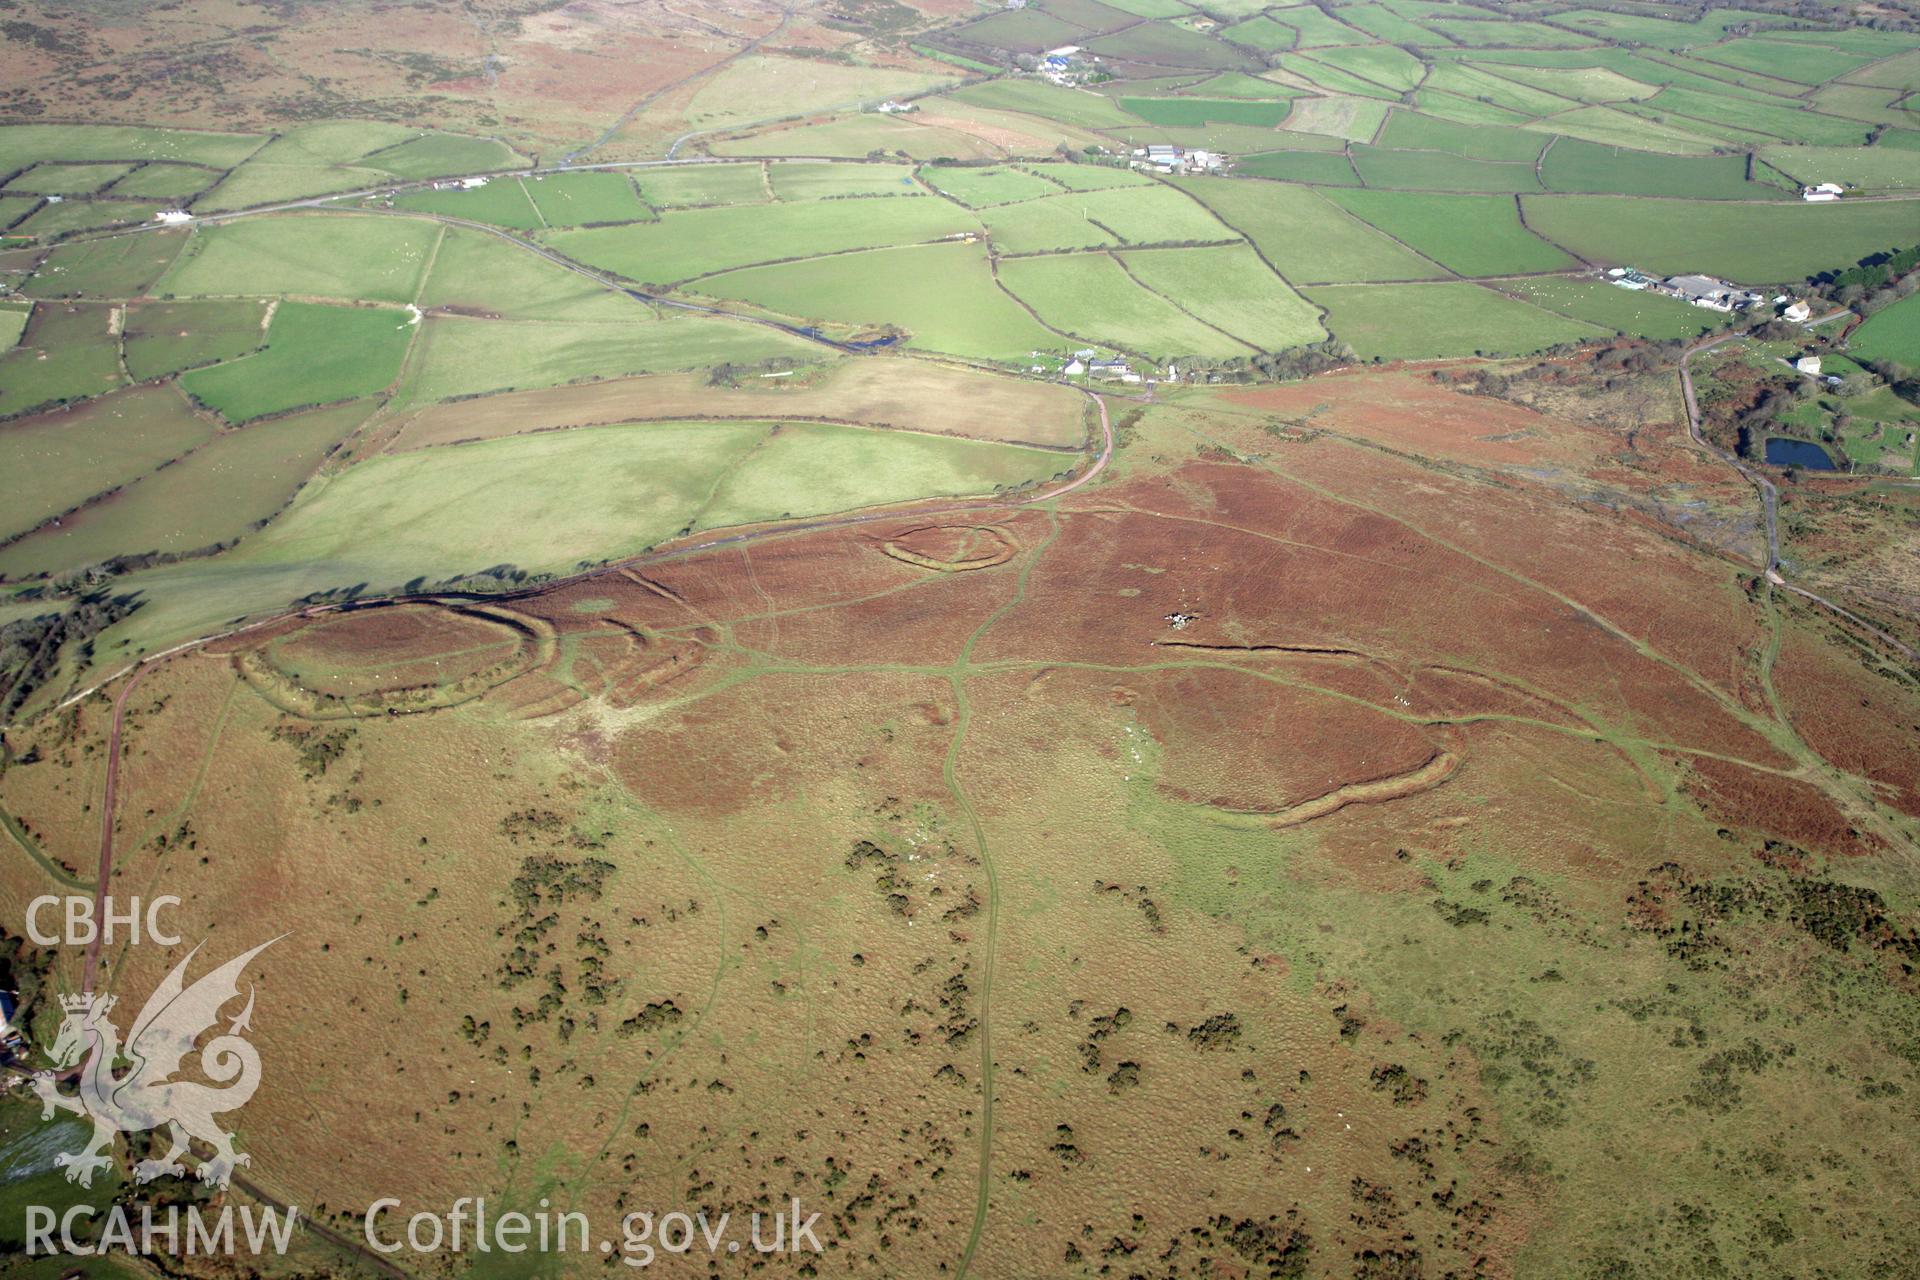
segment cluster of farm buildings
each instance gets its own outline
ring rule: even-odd
[[[1228,158],[1224,153],[1165,144],[1152,144],[1146,147],[1132,149],[1129,167],[1137,169],[1152,169],[1164,174],[1185,173],[1216,173],[1226,166]]]
[[[1609,282],[1623,289],[1653,293],[1677,299],[1698,307],[1722,313],[1746,312],[1767,300],[1765,295],[1713,277],[1698,274],[1678,275],[1662,279],[1651,277],[1631,267],[1615,267],[1606,272]],[[1781,295],[1771,301],[1781,308],[1780,318],[1796,323],[1806,322],[1812,315],[1808,302]]]
[[[1074,86],[1082,84],[1100,74],[1099,57],[1086,53],[1080,46],[1068,45],[1049,50],[1041,55],[1037,71],[1042,77],[1058,86]]]
[[[1163,377],[1156,370],[1145,373],[1136,370],[1124,359],[1116,355],[1101,355],[1095,348],[1076,350],[1064,365],[1050,370],[1049,364],[1035,363],[1029,371],[1039,374],[1055,372],[1066,377],[1132,384],[1154,384],[1161,381],[1178,382],[1177,368],[1169,364]],[[1045,353],[1037,351],[1031,353],[1036,362],[1045,358]]]

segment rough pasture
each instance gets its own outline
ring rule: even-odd
[[[1217,1220],[1274,1222],[1253,1256],[1338,1259],[1414,1236],[1425,1258],[1490,1257],[1519,1272],[1544,1248],[1592,1257],[1627,1244],[1668,1258],[1687,1238],[1647,1237],[1619,1171],[1602,1166],[1599,1190],[1516,1183],[1506,1153],[1570,1167],[1592,1123],[1658,1145],[1669,1121],[1645,1100],[1709,1113],[1742,1143],[1770,1140],[1780,1099],[1823,1085],[1830,1011],[1784,985],[1769,989],[1812,1026],[1733,1092],[1684,1093],[1706,1059],[1748,1034],[1709,998],[1728,977],[1675,960],[1662,940],[1691,883],[1745,876],[1751,895],[1809,893],[1747,857],[1768,838],[1846,841],[1838,798],[1791,773],[1810,749],[1745,681],[1768,632],[1723,565],[1536,486],[1421,465],[1402,452],[1425,429],[1482,468],[1599,465],[1588,446],[1476,439],[1566,426],[1402,374],[1324,381],[1314,406],[1239,393],[1217,414],[1185,401],[1134,422],[1142,452],[1172,459],[1042,510],[894,520],[748,542],[602,574],[511,602],[541,656],[518,671],[498,668],[512,641],[428,607],[358,611],[235,640],[153,670],[130,731],[121,874],[183,894],[185,922],[298,920],[307,945],[265,965],[276,1001],[331,1009],[324,1029],[278,1024],[253,1147],[263,1166],[310,1158],[328,1204],[352,1204],[377,1183],[426,1204],[479,1176],[495,1194],[559,1151],[575,1152],[574,1204],[598,1214],[635,1188],[666,1194],[688,1161],[728,1206],[770,1189],[819,1199],[856,1275],[891,1271],[881,1232],[948,1255],[969,1239],[985,1150],[983,1257],[1069,1257],[1086,1236],[1198,1241],[1209,1256],[1240,1257]],[[85,844],[59,815],[83,795],[79,745],[46,725],[42,765],[7,771],[0,792],[64,853]],[[435,660],[458,686],[485,669],[505,676],[452,707],[387,702],[376,715],[333,714],[378,690],[421,686]],[[333,1073],[343,1118],[316,1130],[296,1081],[329,1069],[345,1040],[392,1063],[395,1074]],[[1786,697],[1816,701],[1833,742],[1862,714],[1795,656],[1774,669]],[[436,1157],[395,1174],[370,1136],[414,1113]],[[763,1107],[801,1103],[870,1122],[767,1135]],[[269,858],[244,839],[268,794],[284,841],[326,856]],[[232,696],[259,664],[333,700]],[[1706,1043],[1645,1023],[1643,1000],[1685,1000]],[[1146,1198],[1115,1196],[1146,1159],[1176,1170]],[[1893,1139],[1868,1138],[1850,1176],[1881,1181]],[[243,771],[264,785],[182,793],[176,779]],[[1675,1195],[1713,1173],[1680,1156],[1654,1183]],[[1425,1194],[1429,1173],[1484,1206],[1465,1217]],[[890,1228],[834,1191],[836,1169],[901,1225]],[[1506,1075],[1464,1062],[1445,1042],[1455,1032],[1485,1061],[1537,1064]],[[1402,1215],[1351,1214],[1356,1178]],[[487,1122],[492,1107],[525,1108],[528,1123],[509,1136]],[[370,897],[351,888],[376,866],[402,891]],[[981,1120],[987,1037],[992,1036],[994,1126]],[[112,960],[131,984],[159,962],[131,951]],[[1561,979],[1517,1015],[1515,999],[1549,968]],[[1863,1212],[1853,1226],[1894,1240],[1903,1227]],[[1755,914],[1706,931],[1794,928]],[[1467,969],[1496,963],[1512,982],[1465,983]],[[462,980],[422,984],[430,938],[433,961]],[[414,1031],[397,1037],[387,1011],[404,1000]],[[1607,566],[1632,559],[1636,584],[1611,584]],[[89,708],[69,733],[97,736],[104,720]],[[526,928],[553,949],[509,945]]]

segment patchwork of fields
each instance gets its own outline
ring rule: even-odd
[[[0,414],[32,414],[171,378],[220,441],[326,405],[363,405],[337,461],[292,449],[321,478],[390,431],[389,418],[480,397],[708,368],[778,375],[875,346],[1049,374],[1073,356],[1111,353],[1149,369],[1230,366],[1323,343],[1364,360],[1515,355],[1622,334],[1667,341],[1707,334],[1724,321],[1666,298],[1612,289],[1594,268],[1626,265],[1790,290],[1920,242],[1906,187],[1920,175],[1920,37],[1708,15],[1689,23],[1581,10],[1498,24],[1401,0],[1321,8],[1241,6],[1211,28],[1176,0],[1143,0],[1150,13],[1080,0],[1039,0],[1029,9],[951,25],[931,42],[960,58],[1072,42],[1095,54],[1113,78],[1073,88],[1026,77],[918,81],[913,110],[758,122],[708,96],[710,158],[560,171],[493,139],[368,121],[319,121],[256,134],[37,124],[0,126],[15,250],[0,260],[23,303],[4,310],[12,341],[0,360]],[[51,487],[57,512],[82,504],[82,535],[22,542],[13,563],[52,571],[87,553],[168,551],[134,520],[114,544],[118,486],[203,447]],[[1229,150],[1228,174],[1143,173],[1107,157],[1146,141]],[[1911,361],[1902,304],[1859,330],[1863,356]],[[192,225],[118,233],[115,222],[151,215],[157,198],[187,207]],[[1796,200],[1799,184],[1846,183],[1847,197],[1829,206]],[[855,144],[830,161],[793,144],[838,132]],[[857,149],[878,137],[965,142]]]
[[[19,1257],[25,1203],[312,1205],[286,1258],[165,1261],[181,1279],[605,1273],[612,1250],[572,1258],[394,1257],[359,1247],[370,1202],[590,1212],[817,1210],[825,1252],[793,1272],[880,1280],[1892,1276],[1920,1252],[1913,1127],[1920,892],[1920,12],[1905,0],[1755,0],[1739,9],[1609,0],[955,0],[66,4],[13,0],[0,23],[0,836],[0,950],[33,1070],[53,1055],[62,993],[109,991],[128,1013],[178,957],[170,948],[21,943],[25,905],[42,892],[172,894],[187,937],[285,936],[256,963],[265,1079],[235,1120],[247,1176],[193,1196],[124,1141],[90,1187],[67,1182],[31,1104],[0,1099],[0,1254]],[[746,1250],[659,1260],[715,1277],[774,1275],[780,1261]],[[23,1276],[120,1276],[117,1259],[21,1259]]]

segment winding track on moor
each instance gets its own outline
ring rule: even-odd
[[[983,825],[957,774],[957,761],[973,714],[964,687],[973,647],[982,634],[1024,599],[1031,563],[1046,546],[1044,542],[1020,571],[1018,592],[968,637],[949,674],[959,710],[944,769],[946,782],[966,818],[987,879],[986,932],[980,999],[981,1083],[981,1137],[974,1222],[958,1274],[964,1279],[976,1251],[988,1208],[991,1173],[993,1066],[990,1010],[999,910],[997,885]],[[763,539],[904,518],[1030,507],[1065,496],[1096,479],[1109,464],[1115,443],[1108,406],[1100,394],[1084,392],[1098,409],[1103,441],[1090,466],[1060,486],[1021,499],[957,502],[931,508],[889,509],[765,527],[644,554],[525,590],[486,596],[490,600],[520,598],[626,570]],[[113,834],[126,707],[147,666],[207,644],[294,617],[310,618],[373,604],[436,600],[446,597],[424,594],[363,599],[346,604],[293,609],[242,627],[189,641],[143,658],[127,668],[60,703],[61,708],[81,701],[123,676],[131,676],[115,700],[110,725],[102,804],[100,850],[95,892],[96,920],[109,882],[113,860]],[[407,1274],[324,1225],[308,1220],[304,1227],[329,1243],[363,1257],[390,1276],[403,1277]],[[82,990],[92,992],[101,946],[98,935],[86,952]],[[285,1210],[287,1205],[236,1173],[234,1183],[262,1204]]]

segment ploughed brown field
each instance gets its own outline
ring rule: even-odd
[[[1665,1274],[1708,1250],[1736,1275],[1756,1256],[1803,1275],[1841,1238],[1860,1256],[1912,1257],[1915,935],[1909,926],[1920,781],[1920,679],[1870,637],[1757,581],[1734,517],[1678,527],[1660,504],[1685,497],[1726,514],[1746,499],[1658,426],[1637,439],[1393,371],[1141,406],[1113,401],[1123,444],[1102,479],[1050,503],[893,518],[652,557],[531,595],[322,612],[153,663],[126,705],[111,893],[181,895],[180,931],[221,957],[286,932],[256,963],[264,1078],[242,1135],[259,1189],[355,1231],[373,1198],[440,1210],[463,1194],[521,1208],[771,1210],[794,1198],[823,1214],[817,1275],[1150,1276],[1420,1275]],[[47,856],[86,878],[94,861],[113,687],[14,734],[0,800]],[[1700,1185],[1741,1183],[1759,1166],[1792,1171],[1706,1220],[1672,1216]],[[103,956],[109,987],[144,992],[182,952],[145,946]],[[46,884],[17,858],[0,888],[16,910]],[[557,1274],[600,1274],[597,1255],[559,1260]]]

